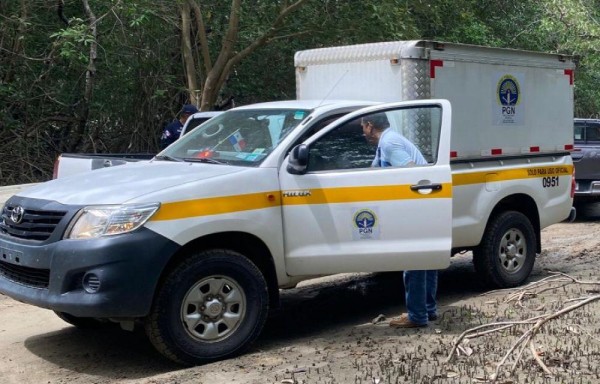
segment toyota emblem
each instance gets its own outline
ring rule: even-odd
[[[10,218],[12,222],[16,224],[20,224],[23,220],[24,214],[25,212],[22,206],[16,206],[12,211],[10,215]]]

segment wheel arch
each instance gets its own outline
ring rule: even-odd
[[[536,253],[541,253],[540,219],[538,207],[534,199],[530,196],[526,194],[512,194],[514,195],[507,196],[498,202],[492,210],[488,218],[485,231],[487,231],[487,227],[493,218],[506,211],[516,211],[525,215],[531,223],[536,233]]]
[[[269,295],[269,306],[276,309],[279,305],[279,291],[274,263],[272,255],[265,243],[257,237],[251,234],[243,232],[224,232],[207,235],[193,240],[182,247],[172,256],[163,270],[156,290],[160,289],[166,277],[174,268],[193,253],[211,249],[228,249],[239,253],[245,256],[257,266],[262,273],[267,283]]]

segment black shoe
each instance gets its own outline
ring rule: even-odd
[[[428,320],[430,321],[434,321],[438,319],[439,318],[438,314],[432,314],[434,315],[429,314],[428,316]]]

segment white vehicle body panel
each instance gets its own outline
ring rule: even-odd
[[[247,169],[239,167],[213,166],[205,164],[155,161],[145,163],[133,164],[127,167],[114,167],[67,177],[39,184],[18,194],[25,197],[41,197],[65,204],[120,204],[130,202],[145,202],[149,200],[143,196],[150,194],[155,201],[164,202],[175,200],[183,200],[193,195],[192,190],[196,188],[196,195],[200,193],[206,195],[207,191],[200,187],[208,180],[230,174],[234,174]],[[190,190],[186,192],[188,184],[192,184]],[[162,195],[156,195],[160,191],[164,191]],[[176,190],[177,194],[172,193],[171,189]],[[201,183],[199,188],[195,183]]]
[[[571,207],[568,203],[571,184],[571,175],[572,167],[570,157],[562,157],[555,160],[551,156],[538,158],[505,160],[501,163],[496,161],[473,163],[452,164],[453,184],[453,248],[459,248],[470,247],[478,245],[486,228],[487,220],[498,203],[509,196],[518,195],[526,195],[532,197],[532,203],[539,212],[539,226],[543,228],[563,220],[569,215]],[[551,188],[543,188],[543,177],[529,174],[539,170],[551,170],[559,168],[559,186]]]
[[[448,266],[450,257],[452,208],[449,151],[451,111],[448,101],[436,101],[443,107],[443,113],[438,163],[427,166],[406,168],[398,167],[351,169],[341,172],[318,172],[301,175],[294,175],[287,172],[285,162],[281,169],[279,175],[283,197],[283,220],[287,272],[291,275],[305,275],[327,273],[427,269],[442,269]],[[417,105],[432,104],[428,101],[389,104],[367,108],[347,115],[326,128],[307,143],[309,144],[338,126],[363,114]],[[365,211],[377,220],[377,225],[363,237],[358,234],[357,217]],[[408,186],[420,184],[440,184],[443,188],[439,191],[410,191]]]

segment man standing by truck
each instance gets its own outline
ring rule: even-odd
[[[364,117],[361,122],[365,138],[371,144],[377,145],[376,155],[371,166],[378,167],[421,165],[426,165],[427,161],[416,146],[399,133],[390,128],[389,122],[384,113],[378,113],[373,115]],[[426,326],[429,320],[437,319],[436,295],[437,287],[437,270],[404,271],[405,300],[408,313],[390,321],[390,326],[400,328],[410,328]]]
[[[371,165],[375,167],[416,165],[426,165],[427,161],[416,146],[399,133],[391,129],[388,129],[390,125],[388,120],[384,113],[378,113],[362,119],[363,133],[368,143],[377,146],[376,156]]]
[[[166,126],[161,136],[160,143],[160,147],[162,150],[178,139],[180,135],[184,125],[190,116],[199,111],[194,105],[190,104],[184,105],[179,113],[179,118],[175,120]]]

